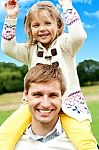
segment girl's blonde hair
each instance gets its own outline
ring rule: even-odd
[[[48,1],[40,1],[42,2],[38,2],[31,7],[28,13],[25,17],[24,22],[24,27],[27,34],[27,44],[29,47],[34,44],[35,44],[36,41],[33,39],[31,28],[31,20],[32,22],[34,12],[36,12],[40,10],[47,10],[50,14],[52,18],[56,20],[58,29],[56,35],[56,37],[55,38],[62,34],[64,29],[64,24],[63,19],[60,12],[59,12],[57,8],[52,2]]]

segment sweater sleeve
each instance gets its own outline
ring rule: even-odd
[[[87,36],[86,32],[85,31],[81,22],[81,20],[77,12],[73,6],[72,5],[72,4],[68,6],[69,7],[67,10],[67,5],[65,8],[65,6],[61,7],[63,8],[64,18],[64,20],[68,30],[68,33],[65,33],[62,40],[60,41],[62,41],[61,45],[62,49],[63,50],[69,54],[69,55],[74,56],[76,52],[80,49],[84,42]]]
[[[15,59],[24,63],[24,64],[28,64],[28,50],[25,43],[17,43],[16,40],[16,29],[17,19],[11,19],[5,18],[5,20],[2,33],[1,46],[2,51],[7,55]]]

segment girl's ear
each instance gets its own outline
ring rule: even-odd
[[[25,91],[24,89],[23,94],[22,100],[26,102],[28,102],[28,93],[26,89]]]

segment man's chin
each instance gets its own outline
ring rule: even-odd
[[[44,118],[46,117],[43,117],[38,119],[39,123],[44,124],[48,124],[52,122],[52,121],[53,120],[48,117]]]

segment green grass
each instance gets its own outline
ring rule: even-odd
[[[91,101],[93,102],[88,102],[88,106],[92,116],[92,120],[93,120],[91,125],[93,133],[94,133],[94,135],[96,138],[99,144],[99,101],[93,101],[95,102]]]
[[[18,103],[20,103],[22,98],[22,92],[19,92],[15,93],[11,93],[1,94],[0,97],[0,105],[5,104]]]
[[[93,86],[89,86],[83,87],[81,88],[83,92],[84,95],[87,96],[99,96],[99,85],[95,85]]]
[[[11,111],[0,111],[0,126],[14,111],[15,110],[9,110]]]

